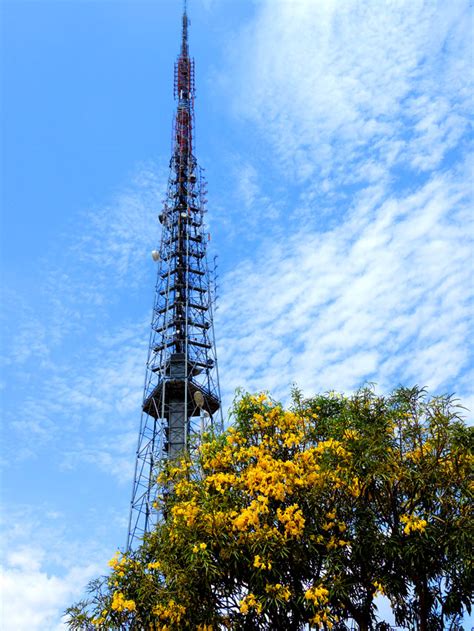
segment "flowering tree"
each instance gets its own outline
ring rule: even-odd
[[[349,397],[331,394],[304,400],[298,391],[293,392],[293,405],[288,411],[265,395],[242,395],[234,405],[232,426],[221,435],[205,434],[193,455],[165,463],[158,476],[156,508],[164,518],[139,549],[129,557],[118,553],[111,562],[111,575],[90,585],[91,599],[67,610],[70,629],[195,629],[203,631],[222,629],[316,629],[346,629],[346,622],[352,618],[361,630],[389,628],[377,620],[376,597],[384,593],[390,600],[398,624],[421,630],[459,629],[458,620],[465,607],[469,610],[473,579],[469,556],[472,549],[473,521],[471,510],[473,432],[460,421],[454,403],[446,397],[427,400],[421,390],[399,389],[389,397],[377,397],[370,388]]]

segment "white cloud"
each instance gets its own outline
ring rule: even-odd
[[[82,272],[89,269],[93,286],[100,289],[100,303],[104,300],[113,301],[113,295],[107,296],[106,287],[119,288],[124,285],[129,289],[139,287],[145,277],[145,267],[142,263],[153,247],[158,245],[157,241],[159,233],[157,217],[161,209],[166,190],[167,169],[151,164],[138,167],[129,186],[115,195],[109,204],[89,210],[81,217],[87,229],[79,230],[77,239],[72,242],[68,254],[76,258]],[[84,303],[84,296],[81,292],[80,299]],[[168,160],[164,159],[160,162],[165,165]]]
[[[2,519],[2,558],[0,566],[0,601],[2,605],[2,628],[6,631],[53,631],[66,628],[63,617],[64,610],[83,596],[85,587],[90,580],[105,573],[107,569],[107,559],[111,557],[114,551],[104,546],[104,534],[96,523],[91,523],[89,511],[84,512],[83,518],[89,527],[88,535],[78,540],[71,534],[72,528],[65,523],[63,515],[48,504],[9,506],[8,520]],[[109,512],[109,528],[112,516]]]
[[[151,306],[151,293],[147,293],[146,316],[130,318],[128,310],[132,297],[140,305],[139,286],[147,286],[152,293],[154,269],[149,253],[159,236],[158,222],[152,218],[159,208],[158,187],[163,191],[165,178],[147,166],[138,169],[130,185],[115,196],[106,207],[87,212],[76,220],[60,250],[51,249],[42,261],[39,284],[43,296],[40,307],[25,300],[14,291],[8,291],[4,364],[8,368],[9,396],[22,401],[22,405],[6,406],[5,419],[9,429],[3,455],[5,464],[37,457],[47,445],[50,457],[62,460],[61,467],[70,467],[81,462],[89,462],[115,475],[122,481],[131,475],[134,451],[130,436],[138,431]]]
[[[417,170],[428,170],[438,165],[448,150],[455,146],[466,127],[469,108],[469,36],[467,30],[469,3],[465,0],[426,3],[416,2],[381,3],[374,0],[362,4],[354,0],[341,3],[334,0],[279,2],[260,2],[257,15],[233,47],[238,53],[231,91],[236,110],[258,125],[258,134],[269,141],[285,175],[291,180],[320,188],[321,184],[335,191],[342,185],[363,181],[376,182],[389,179],[389,167],[409,164]]]
[[[337,227],[328,232],[300,231],[284,240],[264,245],[255,259],[247,261],[224,279],[223,298],[217,324],[222,380],[227,392],[240,385],[252,388],[269,388],[281,396],[288,391],[288,385],[295,381],[309,393],[331,389],[352,390],[367,381],[376,381],[383,389],[416,382],[438,392],[453,389],[464,396],[470,394],[466,372],[470,357],[465,341],[468,335],[472,289],[470,270],[465,264],[471,255],[472,244],[469,214],[469,187],[454,176],[438,174],[412,194],[387,198],[374,206],[363,195],[350,216]]]
[[[258,156],[241,161],[240,196],[248,205],[246,224],[255,226],[252,236],[261,245],[224,278],[221,306],[216,327],[223,384],[228,401],[233,387],[268,388],[283,397],[294,380],[308,392],[330,389],[350,390],[370,379],[384,389],[417,382],[435,391],[454,390],[467,399],[472,393],[468,340],[473,288],[469,265],[472,243],[472,217],[470,213],[470,164],[465,154],[470,99],[469,68],[468,2],[438,3],[403,2],[392,4],[300,0],[292,2],[260,2],[254,18],[232,44],[237,53],[229,89],[236,113],[250,122],[252,133],[263,142]],[[279,196],[279,212],[273,224],[259,202],[271,189],[270,204]],[[278,191],[272,186],[279,176]]]
[[[4,454],[8,462],[13,463],[29,458],[39,457],[43,448],[48,448],[48,455],[58,461],[60,468],[69,470],[86,461],[123,482],[130,482],[133,470],[133,460],[139,423],[149,323],[148,318],[134,325],[119,323],[108,333],[97,331],[86,341],[80,353],[68,354],[43,373],[44,378],[36,381],[35,391],[27,394],[23,406],[32,412],[25,417],[21,408],[10,411],[7,416],[10,431]]]
[[[41,562],[46,553],[43,549],[29,547],[18,550],[10,554],[4,567],[0,567],[0,588],[2,593],[3,609],[3,619],[2,628],[6,631],[41,631],[67,628],[61,621],[62,611],[76,599],[80,598],[85,584],[103,569],[97,564],[93,563],[70,568],[64,576],[51,575],[41,569]]]

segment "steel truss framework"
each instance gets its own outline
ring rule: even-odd
[[[133,549],[151,529],[160,517],[153,504],[157,490],[155,485],[156,471],[163,458],[173,458],[189,448],[192,436],[210,424],[222,426],[218,372],[213,323],[213,310],[215,293],[207,258],[208,235],[205,231],[206,194],[204,177],[195,157],[193,140],[195,87],[194,82],[194,61],[189,57],[188,40],[188,19],[185,7],[183,18],[181,51],[175,65],[174,94],[178,103],[173,128],[173,147],[166,198],[159,218],[162,228],[158,270],[146,372],[142,415],[138,443],[126,550]]]

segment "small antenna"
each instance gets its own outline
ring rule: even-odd
[[[187,0],[183,0],[183,7],[182,30],[182,54],[187,55],[188,51],[188,30],[189,20],[187,16]]]

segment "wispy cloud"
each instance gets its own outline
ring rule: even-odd
[[[141,286],[145,278],[143,260],[150,250],[158,245],[158,229],[157,218],[162,206],[162,200],[165,195],[168,172],[165,166],[158,167],[154,164],[147,164],[139,167],[133,177],[130,184],[114,196],[109,204],[88,210],[83,216],[88,231],[80,230],[77,238],[71,245],[71,253],[76,259],[82,270],[89,269],[93,270],[93,283],[99,286],[101,291],[101,300],[107,299],[106,287],[119,288],[125,286],[129,289]],[[168,159],[164,158],[161,165],[166,165]],[[108,296],[110,301],[114,296]]]
[[[44,503],[34,506],[9,506],[8,521],[2,520],[3,557],[0,566],[0,585],[3,605],[2,628],[6,631],[54,630],[64,629],[62,615],[67,606],[83,595],[84,586],[93,578],[104,573],[107,559],[112,556],[113,550],[104,546],[105,532],[91,517],[90,510],[86,510],[82,517],[89,527],[89,536],[76,538],[73,527],[66,527],[63,513],[53,510]],[[117,518],[105,507],[110,526]]]
[[[275,172],[279,174],[282,206],[277,223],[261,216],[258,202],[250,211],[263,221],[253,237],[260,239],[260,248],[224,279],[223,301],[217,327],[224,384],[229,392],[236,385],[267,388],[283,395],[294,380],[310,392],[331,388],[352,389],[371,379],[383,389],[416,381],[437,391],[453,390],[469,398],[472,360],[467,344],[472,310],[473,286],[471,268],[472,218],[469,212],[471,162],[467,156],[469,38],[466,30],[468,2],[420,4],[404,2],[393,5],[302,1],[294,2],[262,2],[254,19],[240,36],[233,89],[234,112],[251,123],[267,154],[267,163],[256,160],[241,171],[248,197],[255,198],[256,181],[266,192]]]
[[[155,268],[148,253],[157,245],[159,232],[154,210],[159,210],[158,188],[165,191],[165,176],[148,165],[139,168],[130,184],[103,207],[85,212],[73,222],[60,247],[50,248],[38,271],[38,283],[43,297],[41,307],[10,289],[4,317],[6,333],[3,358],[6,401],[5,419],[8,429],[2,458],[9,464],[40,456],[47,447],[49,456],[60,460],[59,466],[69,468],[80,462],[87,461],[123,480],[130,478],[133,465],[132,433],[135,441],[139,418]],[[132,318],[129,309],[132,299],[136,307]],[[147,286],[146,295],[140,290]]]
[[[148,327],[148,319],[131,326],[121,322],[112,327],[110,334],[95,332],[82,349],[59,360],[51,367],[41,372],[41,378],[36,378],[33,391],[24,394],[23,406],[16,406],[5,415],[10,431],[4,455],[10,463],[28,458],[38,458],[47,448],[50,458],[59,459],[58,464],[61,468],[72,468],[80,462],[88,462],[121,480],[129,480],[133,467],[133,456],[138,424],[143,385]],[[30,414],[25,416],[22,410],[29,410]]]
[[[362,196],[349,217],[338,227],[327,232],[299,231],[262,249],[254,260],[249,260],[225,279],[224,294],[217,326],[224,384],[229,388],[245,384],[252,388],[271,388],[282,394],[291,382],[296,381],[309,392],[334,388],[344,390],[356,388],[368,379],[385,388],[416,381],[437,391],[454,389],[463,394],[469,394],[468,368],[470,356],[466,343],[473,297],[471,269],[464,264],[469,259],[472,245],[469,206],[470,190],[456,176],[437,175],[414,193],[399,197],[392,196],[372,206],[366,196]]]
[[[314,176],[325,177],[332,188],[351,181],[364,180],[376,181],[388,165],[409,161],[419,169],[433,169],[449,148],[454,146],[465,127],[470,97],[466,83],[469,73],[468,3],[463,0],[450,3],[421,3],[405,2],[393,4],[346,2],[342,5],[331,0],[316,3],[302,0],[296,2],[262,2],[257,19],[248,28],[238,49],[240,55],[245,51],[244,63],[239,63],[239,89],[232,92],[237,110],[256,122],[270,140],[290,178],[305,181]],[[425,165],[419,159],[434,141],[438,150]],[[372,174],[366,168],[368,159],[375,159]]]
[[[5,566],[1,568],[0,581],[4,606],[3,611],[4,631],[29,631],[33,629],[46,629],[55,630],[64,629],[65,625],[61,621],[61,609],[65,610],[68,605],[76,598],[80,598],[83,586],[103,569],[96,563],[92,563],[70,568],[64,576],[51,575],[42,570],[41,563],[47,552],[44,548],[25,547],[14,551],[8,557]]]

